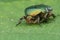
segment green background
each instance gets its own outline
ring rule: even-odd
[[[0,40],[60,40],[60,15],[59,17],[60,13],[60,0],[0,0]],[[52,6],[53,10],[53,12],[56,16],[55,21],[52,21],[48,23],[36,24],[26,24],[26,22],[24,21],[19,25],[16,27],[16,25],[20,17],[22,17],[24,14],[24,9],[29,6],[33,5],[37,4],[35,5],[40,4],[46,4]]]

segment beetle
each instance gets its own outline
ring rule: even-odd
[[[25,19],[27,23],[41,23],[45,21],[48,21],[49,17],[53,16],[51,17],[55,18],[56,16],[52,13],[53,9],[49,6],[44,4],[39,4],[41,5],[34,5],[26,8],[25,11],[25,16],[21,17],[19,20],[18,24],[15,25],[19,25],[22,21],[24,19]],[[31,13],[30,11],[31,9]],[[32,11],[33,10],[35,11]]]

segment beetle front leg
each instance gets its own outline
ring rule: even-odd
[[[25,17],[24,15],[23,17],[19,19],[18,23],[15,25],[18,26],[20,24]]]

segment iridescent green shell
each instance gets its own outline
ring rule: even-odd
[[[32,13],[34,11],[39,10],[43,12],[46,11],[46,8],[52,8],[50,6],[42,4],[38,5],[34,5],[26,8],[25,11],[25,15],[30,15],[30,13]]]

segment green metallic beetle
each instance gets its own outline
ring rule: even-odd
[[[25,16],[21,17],[17,25],[19,25],[22,21],[24,18],[26,22],[29,23],[41,23],[47,21],[48,21],[48,19],[52,16],[54,19],[55,17],[55,16],[52,12],[53,10],[50,6],[42,4],[38,5],[34,5],[26,8],[25,11]]]

